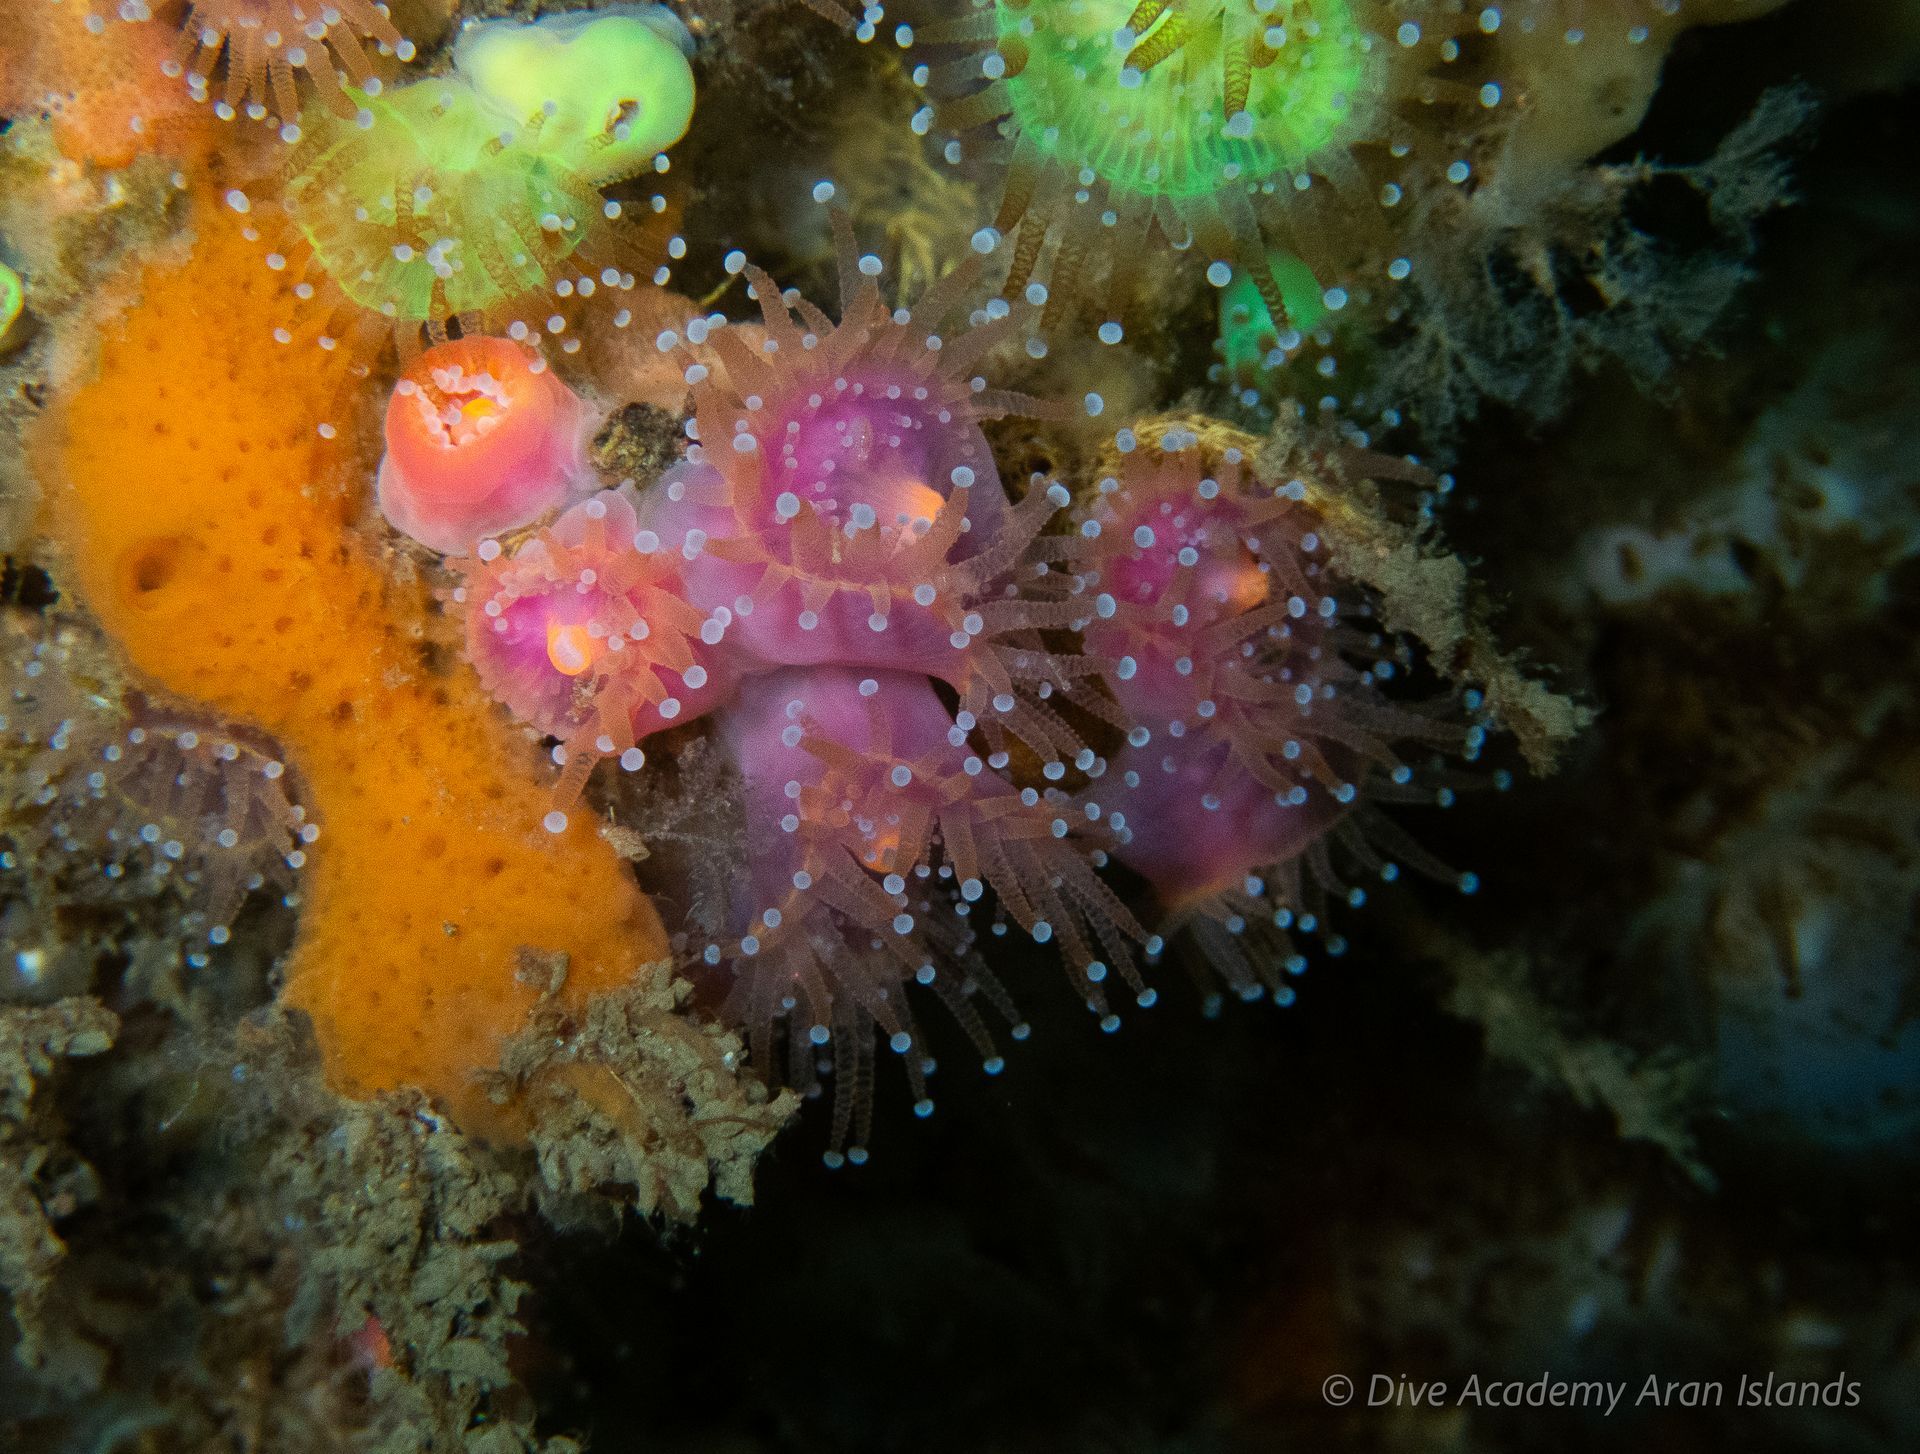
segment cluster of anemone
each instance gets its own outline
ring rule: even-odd
[[[1092,600],[1083,630],[1088,652],[1108,666],[1103,680],[1126,740],[1083,797],[1118,838],[1114,856],[1149,883],[1164,915],[1163,931],[1188,930],[1237,995],[1292,1000],[1288,979],[1307,965],[1292,939],[1323,927],[1329,903],[1360,904],[1366,894],[1336,857],[1390,882],[1404,865],[1472,887],[1473,878],[1453,875],[1376,811],[1378,803],[1446,801],[1451,789],[1431,785],[1425,762],[1405,762],[1401,754],[1476,753],[1485,731],[1391,699],[1385,691],[1406,653],[1375,624],[1367,591],[1335,570],[1315,497],[1326,462],[1313,476],[1262,477],[1235,447],[1209,452],[1191,432],[1170,425],[1145,444],[1126,432],[1115,472],[1100,477],[1081,508],[1072,559],[1081,595]],[[1389,478],[1407,473],[1404,463],[1349,450],[1348,467]]]
[[[641,771],[651,737],[703,719],[741,786],[745,852],[721,923],[682,945],[695,975],[724,978],[724,1006],[764,1073],[814,1091],[830,1073],[837,1093],[830,1160],[865,1157],[876,1043],[898,1056],[924,1115],[931,1058],[909,1000],[923,986],[950,1007],[991,1073],[1003,1064],[989,1019],[1027,1032],[983,950],[1013,928],[1059,954],[1074,992],[1110,1032],[1122,1023],[1113,990],[1140,1007],[1156,1002],[1145,975],[1173,933],[1188,932],[1241,996],[1291,999],[1284,973],[1304,964],[1286,936],[1314,931],[1330,900],[1359,901],[1335,855],[1392,879],[1401,863],[1445,872],[1375,816],[1371,803],[1431,796],[1394,748],[1471,750],[1479,733],[1391,701],[1384,686],[1402,655],[1331,568],[1305,484],[1262,477],[1235,450],[1214,458],[1175,428],[1144,446],[1123,429],[1115,472],[1078,484],[1036,475],[1010,491],[981,424],[998,416],[1069,419],[1067,409],[989,385],[985,361],[1031,318],[997,300],[960,318],[983,264],[974,257],[907,309],[882,299],[879,258],[860,254],[839,217],[842,297],[838,321],[736,256],[764,320],[757,331],[698,315],[653,343],[682,364],[691,402],[685,457],[654,481],[602,488],[580,455],[592,414],[534,355],[508,340],[469,339],[425,352],[392,398],[380,492],[389,519],[456,567],[471,663],[494,696],[546,738],[561,769],[545,827],[560,833],[599,763]],[[1345,452],[1377,478],[1418,472],[1350,448]],[[1147,883],[1149,899],[1127,894],[1115,873]]]
[[[932,99],[913,119],[914,129],[951,131],[948,157],[985,156],[1005,172],[993,233],[1012,237],[1007,287],[1022,290],[1055,235],[1050,291],[1064,299],[1087,273],[1106,273],[1103,339],[1117,342],[1124,329],[1117,315],[1152,241],[1200,253],[1216,287],[1240,274],[1252,282],[1275,318],[1287,317],[1288,270],[1305,270],[1318,292],[1338,296],[1392,281],[1410,191],[1467,179],[1469,141],[1499,104],[1501,87],[1480,75],[1476,22],[1457,4],[1406,5],[1387,0],[1104,0],[972,0],[967,14],[914,32],[931,57],[914,73]]]
[[[347,90],[348,116],[315,106],[286,134],[293,140],[284,199],[290,234],[269,258],[270,265],[320,275],[355,306],[393,320],[405,339],[422,328],[440,337],[451,320],[468,329],[512,319],[515,335],[564,330],[567,313],[595,295],[618,297],[636,286],[636,272],[664,282],[667,258],[680,250],[664,194],[650,196],[634,216],[602,189],[645,172],[665,172],[665,151],[684,134],[693,110],[687,32],[670,11],[651,6],[635,11],[555,17],[533,24],[470,24],[454,49],[452,72],[386,89],[373,81]],[[237,193],[234,204],[251,211],[251,200]]]
[[[972,0],[970,15],[907,38],[939,52],[920,73],[949,128],[986,134],[1008,170],[996,225],[910,308],[894,308],[840,216],[838,318],[731,255],[763,317],[757,329],[695,315],[652,340],[686,384],[685,456],[655,480],[604,480],[589,458],[601,411],[554,371],[578,346],[566,315],[577,301],[636,286],[609,235],[622,210],[603,189],[664,165],[693,111],[685,28],[660,8],[467,27],[446,74],[387,88],[359,58],[358,33],[390,46],[383,11],[350,5],[322,13],[309,51],[255,26],[189,28],[197,92],[224,53],[229,108],[288,111],[288,67],[319,67],[318,102],[287,125],[286,234],[267,261],[398,325],[405,363],[389,402],[376,493],[385,520],[451,570],[468,662],[492,697],[549,744],[558,772],[542,826],[560,842],[599,768],[640,773],[657,736],[701,721],[741,788],[744,854],[722,914],[679,945],[769,1078],[837,1093],[829,1161],[865,1158],[877,1045],[899,1059],[923,1115],[933,1060],[912,1006],[931,989],[994,1073],[1003,1065],[991,1020],[1028,1032],[986,948],[1016,930],[1061,960],[1072,990],[1107,1032],[1158,997],[1147,974],[1179,934],[1243,997],[1290,1001],[1301,937],[1366,893],[1351,874],[1448,873],[1378,816],[1377,804],[1443,798],[1420,773],[1419,755],[1476,753],[1483,730],[1407,704],[1389,683],[1407,659],[1326,549],[1319,485],[1174,429],[1118,432],[1107,468],[1005,480],[983,425],[1008,417],[1077,424],[1079,412],[991,385],[989,360],[1098,259],[1119,299],[1150,238],[1202,254],[1216,287],[1234,283],[1235,357],[1265,356],[1346,298],[1342,279],[1406,276],[1393,233],[1417,174],[1461,181],[1460,134],[1498,101],[1476,72],[1468,8],[1438,0]],[[265,750],[142,711],[123,739],[56,725],[36,736],[23,800],[59,834],[78,810],[106,814],[107,861],[192,859],[218,940],[240,899],[200,848],[299,851],[312,832]],[[1011,237],[1004,297],[971,308],[986,262]],[[1346,449],[1340,468],[1404,478],[1402,463]],[[1033,281],[1052,235],[1051,290]],[[214,783],[206,802],[166,793]]]
[[[976,998],[1012,1020],[1012,1003],[973,952],[979,934],[1014,925],[1056,947],[1110,1029],[1119,1022],[1098,987],[1109,971],[1150,1004],[1140,965],[1159,946],[1096,871],[1099,825],[1073,805],[1063,779],[1095,768],[1095,753],[1059,705],[1085,688],[1093,664],[1044,640],[1078,618],[1068,574],[1048,566],[1042,532],[1069,501],[1060,484],[1034,478],[1015,500],[1003,485],[981,422],[1004,415],[1059,412],[1033,399],[987,387],[980,361],[1019,327],[1014,311],[997,303],[950,332],[975,270],[956,271],[908,311],[882,301],[877,258],[856,256],[843,220],[843,293],[838,321],[739,261],[765,318],[763,339],[700,317],[655,342],[684,359],[692,406],[686,458],[642,490],[627,482],[571,502],[563,407],[517,405],[557,442],[508,489],[486,448],[516,426],[509,388],[456,367],[446,347],[427,351],[389,411],[389,518],[438,549],[457,537],[470,657],[483,682],[527,724],[554,738],[562,773],[547,826],[558,833],[593,766],[607,757],[637,771],[650,735],[707,716],[744,788],[748,854],[725,937],[689,947],[695,963],[731,974],[730,1012],[747,1026],[757,1063],[816,1086],[824,1059],[837,1066],[835,1155],[863,1156],[873,1026],[902,1058],[924,1112],[927,1056],[906,1000],[907,985],[929,986],[953,1008],[991,1069],[1001,1064]],[[418,486],[422,461],[392,447],[424,417],[431,424],[425,464],[467,485],[468,499]],[[475,501],[517,500],[498,534],[474,539]],[[497,424],[465,431],[467,399]]]

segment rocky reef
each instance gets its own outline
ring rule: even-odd
[[[1904,0],[1090,0],[686,0],[644,6],[508,0],[19,0],[0,47],[0,1444],[31,1451],[1144,1450],[1906,1449],[1920,1432],[1920,927],[1920,386],[1918,21]]]

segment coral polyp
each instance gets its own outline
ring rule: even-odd
[[[623,491],[604,491],[584,501],[506,556],[496,541],[482,541],[458,595],[466,607],[468,653],[487,689],[536,730],[564,740],[559,756],[567,768],[548,825],[554,832],[565,826],[564,810],[597,760],[619,754],[623,768],[636,770],[645,759],[636,742],[671,721],[699,716],[719,697],[727,677],[701,639],[708,618],[683,598],[676,559],[640,534],[631,498]]]
[[[181,24],[179,62],[197,99],[207,100],[216,70],[225,65],[217,108],[227,118],[242,112],[259,119],[271,111],[290,123],[302,111],[294,74],[307,75],[329,110],[351,117],[354,109],[334,68],[341,67],[351,85],[365,86],[374,76],[363,42],[372,42],[404,61],[412,59],[414,48],[393,25],[387,5],[370,0],[191,0]]]
[[[1234,181],[1257,184],[1284,172],[1324,166],[1328,150],[1366,132],[1365,107],[1379,83],[1371,73],[1381,62],[1347,0],[1295,0],[1284,6],[1228,0],[1144,0],[1131,9],[1087,3],[1056,6],[1037,18],[1031,5],[996,5],[996,51],[1008,60],[1003,81],[1011,122],[1037,155],[1077,170],[1091,163],[1110,189],[1145,198],[1209,198]]]
[[[1366,591],[1333,570],[1314,494],[1302,476],[1265,480],[1235,447],[1207,458],[1192,433],[1168,427],[1153,446],[1128,448],[1116,473],[1101,479],[1082,517],[1078,577],[1095,606],[1085,633],[1090,654],[1113,664],[1105,680],[1129,727],[1126,746],[1087,792],[1119,839],[1115,855],[1151,882],[1172,926],[1196,927],[1210,958],[1242,996],[1284,989],[1281,970],[1301,965],[1284,932],[1314,930],[1329,900],[1365,898],[1339,875],[1333,850],[1391,879],[1399,870],[1375,845],[1385,842],[1400,861],[1440,874],[1440,865],[1372,810],[1380,802],[1432,799],[1399,754],[1407,748],[1463,750],[1482,735],[1384,693],[1402,651],[1373,624]],[[1281,942],[1277,952],[1251,952],[1235,942],[1253,922]],[[1407,466],[1354,451],[1349,466],[1389,477]]]
[[[684,133],[694,105],[691,73],[678,41],[667,26],[628,16],[601,17],[552,41],[539,26],[480,26],[455,59],[476,68],[387,90],[350,92],[358,113],[349,119],[311,111],[291,161],[285,204],[318,265],[354,303],[404,324],[499,316],[519,305],[538,323],[553,314],[556,301],[633,288],[632,260],[649,273],[667,249],[664,198],[656,196],[638,224],[624,220],[623,205],[603,199],[599,188],[643,170]],[[596,48],[604,39],[627,64],[611,79]]]
[[[1274,372],[1305,344],[1309,333],[1329,315],[1322,288],[1310,270],[1290,253],[1276,252],[1269,255],[1272,282],[1279,288],[1285,303],[1278,323],[1254,277],[1239,268],[1219,295],[1219,330],[1214,349],[1221,361],[1217,377],[1232,388],[1245,408],[1255,408],[1261,404]]]
[[[695,443],[686,460],[642,499],[643,522],[684,557],[688,598],[710,613],[727,613],[731,640],[762,666],[824,664],[918,670],[952,684],[970,711],[1048,740],[1035,714],[1020,704],[1040,675],[1066,666],[1031,644],[1030,632],[1068,620],[1067,607],[1034,589],[1009,594],[1004,586],[1047,520],[1067,499],[1060,486],[1036,483],[1017,505],[1009,505],[980,423],[1011,414],[1059,414],[1057,406],[987,386],[975,366],[1014,329],[1010,310],[948,337],[939,328],[976,274],[970,266],[956,270],[909,311],[891,312],[878,294],[878,258],[855,259],[850,236],[843,242],[842,319],[835,325],[804,299],[789,304],[765,273],[748,271],[766,322],[767,346],[757,353],[725,329],[710,335],[721,367],[692,366]]]
[[[973,912],[987,894],[1038,943],[1057,942],[1076,988],[1109,1030],[1119,1026],[1103,992],[1110,970],[1143,1006],[1155,1000],[1136,967],[1142,946],[1159,947],[1096,872],[1075,828],[1089,823],[1060,789],[1017,788],[986,765],[924,674],[825,667],[755,677],[726,717],[722,735],[745,784],[747,816],[765,832],[752,840],[747,898],[735,909],[738,939],[706,949],[707,963],[732,965],[729,1016],[746,1025],[757,1063],[775,1064],[776,1027],[785,1024],[788,1077],[804,1087],[814,1081],[824,1054],[837,1078],[834,1152],[866,1139],[868,1066],[875,1027],[905,1062],[921,1115],[930,1111],[905,987],[910,982],[934,988],[963,1025],[992,1073],[1001,1063],[973,1001],[980,995],[1012,1022],[1013,1003],[978,958]]]
[[[599,186],[639,174],[685,133],[694,105],[693,77],[685,56],[692,43],[683,23],[664,6],[644,6],[625,11],[556,14],[534,24],[495,22],[470,25],[462,33],[454,53],[455,70],[498,110],[538,130],[526,140]]]
[[[1236,730],[1266,712],[1292,713],[1297,692],[1263,679],[1263,674],[1285,681],[1322,655],[1322,640],[1337,603],[1315,589],[1317,538],[1303,512],[1283,495],[1258,498],[1243,481],[1240,458],[1223,459],[1216,474],[1205,473],[1198,459],[1178,449],[1157,457],[1131,452],[1118,476],[1104,476],[1080,527],[1087,544],[1084,584],[1096,590],[1096,619],[1087,626],[1088,649],[1118,663],[1110,688],[1131,718],[1162,723],[1190,719]],[[1290,658],[1276,666],[1240,648],[1248,637],[1262,636]],[[1267,729],[1249,726],[1244,733],[1249,765],[1259,764]]]
[[[995,229],[1015,233],[1008,287],[1023,288],[1052,229],[1062,237],[1051,277],[1055,293],[1072,288],[1092,256],[1107,264],[1109,303],[1124,296],[1149,232],[1202,253],[1220,286],[1236,266],[1254,280],[1275,316],[1285,316],[1282,291],[1267,256],[1276,244],[1301,257],[1330,285],[1351,270],[1369,232],[1378,232],[1380,201],[1396,202],[1418,127],[1432,128],[1462,88],[1425,77],[1451,15],[1436,9],[1431,34],[1407,20],[1389,37],[1395,7],[1369,0],[1080,0],[1041,6],[1022,0],[974,0],[971,16],[922,29],[919,39],[962,54],[921,72],[936,103],[914,119],[919,131],[933,124],[978,136],[1007,171]]]
[[[596,421],[594,412],[533,353],[514,341],[483,336],[436,345],[412,362],[396,385],[385,418],[386,451],[376,481],[381,510],[392,525],[435,551],[457,555],[466,553],[483,537],[516,529],[559,507],[591,473],[585,461],[586,437]]]
[[[91,643],[75,632],[17,630],[11,622],[5,636],[5,687],[0,692],[0,761],[7,791],[0,795],[0,898],[10,898],[25,879],[27,899],[46,896],[51,881],[75,880],[59,892],[76,901],[131,901],[169,889],[177,902],[167,937],[177,937],[193,963],[203,966],[205,946],[227,944],[236,915],[250,894],[269,885],[288,904],[314,834],[285,764],[258,734],[233,730],[102,682],[82,691],[73,677]]]
[[[295,154],[295,172],[287,187],[287,208],[322,268],[354,303],[403,322],[492,313],[518,300],[550,290],[600,223],[603,202],[593,184],[541,155],[500,145],[505,120],[457,84],[428,80],[365,99],[372,126],[315,117]]]

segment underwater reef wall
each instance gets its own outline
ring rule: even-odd
[[[1509,1410],[1348,1408],[1322,1393],[1334,1377],[1753,1372],[1865,1387],[1848,1411],[1566,1423],[1561,1446],[1899,1449],[1912,1431],[1916,1087],[1915,485],[1909,132],[1920,32],[1895,0],[902,0],[592,5],[571,0],[22,0],[0,43],[0,1113],[0,1442],[35,1450],[1538,1448],[1542,1427]]]

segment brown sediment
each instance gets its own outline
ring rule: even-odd
[[[19,1337],[13,1354],[21,1363],[37,1369],[52,1366],[55,1377],[70,1377],[69,1365],[89,1363],[98,1354],[72,1336],[55,1308],[55,1277],[68,1249],[54,1225],[92,1200],[98,1185],[92,1168],[64,1147],[54,1113],[36,1093],[64,1059],[96,1056],[110,1049],[121,1027],[118,1017],[92,998],[71,998],[47,1006],[0,1009],[0,1293],[6,1294]]]

